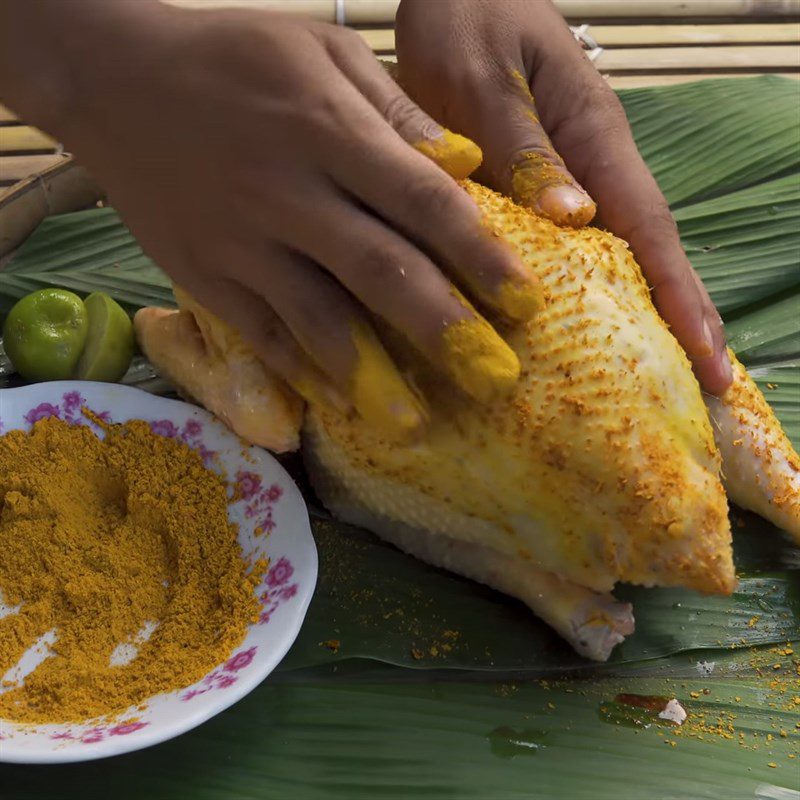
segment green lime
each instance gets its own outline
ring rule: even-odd
[[[88,324],[87,312],[81,299],[73,293],[62,289],[43,289],[26,296],[16,303],[7,316],[3,330],[5,349],[15,368],[28,381],[62,380],[70,378],[83,350],[87,338]]]
[[[79,360],[75,374],[77,378],[84,380],[111,382],[116,382],[125,374],[131,362],[134,351],[134,333],[132,323],[126,312],[109,296],[101,291],[88,296],[84,302],[88,317],[88,333],[83,353]]]

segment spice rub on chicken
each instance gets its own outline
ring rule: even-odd
[[[800,539],[800,474],[797,458],[768,405],[743,368],[735,363],[735,383],[722,399],[705,402],[686,356],[655,310],[642,274],[625,243],[598,229],[563,229],[485,188],[466,180],[463,185],[482,210],[487,227],[514,247],[544,287],[546,307],[530,321],[504,330],[505,338],[521,362],[521,377],[508,396],[483,406],[452,387],[406,351],[399,355],[424,398],[430,417],[423,434],[412,442],[400,442],[341,409],[313,404],[305,410],[302,447],[315,488],[335,516],[366,527],[422,559],[478,580],[523,600],[585,656],[603,660],[634,626],[631,609],[609,593],[620,580],[648,586],[679,586],[703,592],[728,594],[735,586],[724,474],[730,499],[763,515]],[[177,384],[214,411],[218,390],[185,366],[205,358],[199,338],[191,352],[181,352],[169,329],[194,323],[197,330],[228,327],[194,304],[178,312],[143,309],[135,321],[140,343],[152,361]],[[266,445],[287,418],[264,407],[258,438]],[[231,362],[257,357],[239,350],[224,354],[231,375],[245,373]],[[239,387],[228,396],[252,394],[256,387]],[[235,419],[234,409],[227,408],[223,418]]]

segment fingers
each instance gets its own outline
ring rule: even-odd
[[[707,358],[695,358],[693,363],[694,369],[700,383],[708,393],[721,397],[733,381],[733,373],[724,332],[722,320],[707,291],[696,271],[692,270],[692,275],[696,284],[704,311],[705,321],[709,328],[713,344],[713,354]]]
[[[588,224],[595,215],[595,203],[570,172],[557,152],[540,122],[534,98],[525,79],[518,70],[508,70],[508,74],[499,76],[496,85],[490,84],[482,91],[475,94],[474,113],[480,117],[474,124],[481,127],[480,140],[485,149],[485,170],[492,184],[502,192],[511,196],[516,202],[533,210],[560,225],[578,227]]]
[[[460,44],[458,49],[476,47],[470,58],[460,52],[455,57],[457,64],[453,71],[438,57],[420,53],[417,45],[410,42],[424,36],[424,31],[409,32],[402,24],[398,29],[398,48],[409,53],[409,57],[400,59],[402,81],[412,88],[414,100],[447,122],[451,122],[480,145],[483,151],[483,164],[479,173],[480,180],[560,225],[580,226],[587,224],[595,214],[595,205],[558,155],[541,123],[528,82],[522,73],[526,71],[518,52],[520,31],[511,36],[512,41],[494,42],[494,51],[481,48],[481,34],[474,32]],[[474,10],[476,17],[482,16],[478,7],[466,6],[460,9],[462,26]],[[480,21],[474,18],[468,27],[480,27]],[[509,10],[500,8],[497,12],[501,15]],[[515,22],[506,26],[514,31]]]
[[[603,186],[599,200],[607,227],[628,242],[651,288],[654,303],[693,363],[698,379],[705,390],[713,394],[724,392],[732,379],[719,316],[684,252],[667,204],[637,153],[621,161],[614,161],[613,187]],[[609,173],[603,180],[592,175],[591,181],[600,180],[602,185],[613,178]]]
[[[332,382],[311,360],[300,347],[288,328],[264,300],[236,282],[229,280],[199,281],[192,286],[192,296],[185,300],[181,299],[185,293],[176,286],[175,292],[181,301],[181,306],[191,310],[195,302],[206,308],[237,331],[253,349],[265,367],[282,379],[308,402],[329,405],[342,409],[349,408],[349,403]],[[208,348],[222,347],[224,332],[204,330],[204,340]]]
[[[628,242],[651,288],[654,303],[693,363],[697,376],[705,390],[713,394],[723,392],[731,382],[731,373],[718,314],[685,254],[667,203],[638,152],[627,129],[626,134],[600,137],[594,145],[594,156],[583,180],[597,199],[601,209],[601,219],[608,229]]]
[[[307,258],[280,247],[271,247],[265,256],[263,264],[253,264],[246,270],[248,285],[254,293],[270,297],[270,303],[300,346],[353,404],[360,415],[378,430],[390,438],[404,438],[418,430],[425,422],[426,414],[423,406],[404,381],[359,306],[338,284]]]
[[[718,313],[687,259],[667,203],[638,151],[619,99],[579,50],[568,74],[564,73],[564,50],[576,47],[564,25],[549,36],[550,45],[541,51],[535,78],[541,100],[548,113],[544,123],[554,132],[554,145],[565,157],[575,175],[598,203],[600,223],[628,242],[651,288],[654,303],[691,360],[703,388],[714,395],[726,389],[732,379]]]
[[[468,138],[442,127],[410,100],[385,68],[378,65],[370,48],[356,35],[352,43],[348,43],[346,37],[336,36],[329,44],[331,55],[356,87],[387,120],[401,137],[455,179],[460,180],[466,178],[480,166],[482,158],[481,149]]]
[[[404,336],[420,352],[452,378],[457,385],[478,401],[487,402],[510,391],[519,376],[519,362],[514,352],[418,248],[378,220],[341,198],[322,209],[315,220],[314,236],[303,236],[305,252],[314,261],[322,263],[362,303]]]
[[[424,140],[410,142],[417,150],[435,163],[454,179],[459,180],[467,178],[481,165],[482,155],[480,148],[472,141],[447,129],[443,129],[440,135]]]
[[[484,227],[477,206],[447,175],[432,167],[427,158],[435,160],[453,174],[462,174],[470,170],[472,144],[441,128],[422,112],[376,64],[373,56],[367,51],[369,61],[364,64],[355,52],[338,56],[347,62],[347,73],[359,91],[366,95],[376,111],[353,137],[352,130],[337,143],[338,159],[329,165],[330,174],[338,184],[354,195],[378,216],[388,221],[403,234],[415,242],[483,303],[513,319],[527,320],[543,306],[543,291],[536,276],[524,267],[511,247],[491,236]],[[408,142],[414,143],[425,158],[407,146]]]

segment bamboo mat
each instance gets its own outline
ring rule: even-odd
[[[614,88],[666,85],[713,77],[731,77],[772,73],[800,79],[800,0],[554,0],[557,6],[580,36],[594,64]],[[242,6],[295,13],[355,27],[380,58],[393,60],[395,43],[392,25],[399,0],[162,0],[178,6],[201,8]],[[0,105],[0,197],[22,179],[41,173],[67,158],[55,141],[15,117],[14,113]]]

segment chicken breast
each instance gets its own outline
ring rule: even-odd
[[[431,418],[424,440],[412,445],[388,441],[357,418],[346,418],[327,408],[310,408],[304,440],[314,465],[312,472],[323,498],[338,515],[355,522],[359,508],[434,533],[487,547],[595,591],[610,591],[618,580],[646,585],[681,586],[707,592],[730,593],[734,584],[726,497],[720,478],[720,459],[703,399],[686,356],[654,308],[640,271],[624,242],[596,229],[566,230],[533,215],[492,191],[471,183],[466,188],[483,209],[487,226],[513,244],[543,284],[548,308],[528,323],[507,331],[506,338],[519,357],[524,372],[512,395],[487,407],[474,403],[419,367],[413,378],[428,400]]]

